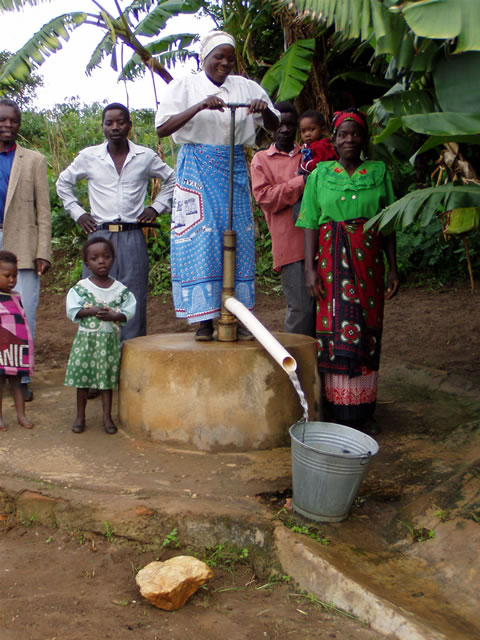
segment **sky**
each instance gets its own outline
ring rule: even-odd
[[[85,68],[95,47],[102,37],[102,30],[89,25],[80,25],[70,36],[69,42],[62,41],[62,49],[49,57],[38,69],[37,73],[43,77],[44,87],[38,89],[34,108],[46,109],[74,97],[79,97],[80,101],[87,104],[94,102],[121,102],[134,109],[147,108],[155,108],[155,96],[150,73],[135,82],[117,82],[118,73],[111,69],[109,59],[105,60],[100,68],[94,70],[91,76],[85,75]],[[74,11],[99,12],[91,0],[53,0],[33,7],[26,7],[20,11],[1,13],[1,34],[0,49],[15,52],[37,31],[47,22],[60,14]],[[164,34],[185,32],[205,34],[215,26],[207,18],[199,19],[189,16],[180,20],[175,18],[170,21]],[[175,77],[189,73],[193,66],[177,65],[168,71]],[[113,0],[102,0],[102,5],[113,15],[118,15]],[[164,81],[159,77],[154,77],[158,95],[161,91]],[[122,1],[119,4],[124,7],[131,3]],[[125,51],[126,61],[130,58],[129,52]]]

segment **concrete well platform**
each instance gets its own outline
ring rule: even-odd
[[[258,342],[195,342],[192,333],[184,334],[162,334],[137,338],[126,342],[123,348],[120,382],[119,413],[122,425],[129,433],[174,445],[206,451],[246,451],[280,446],[288,442],[288,428],[303,416],[298,397],[287,375]],[[309,406],[309,419],[314,420],[319,418],[320,383],[316,365],[316,347],[314,338],[295,334],[279,333],[274,335],[297,361],[297,372]]]

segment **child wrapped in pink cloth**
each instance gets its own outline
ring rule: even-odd
[[[34,358],[33,341],[19,294],[0,292],[0,375],[12,376],[20,374],[30,376],[33,370]]]

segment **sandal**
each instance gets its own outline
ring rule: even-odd
[[[213,341],[213,335],[214,329],[212,320],[208,320],[206,321],[201,321],[200,325],[195,334],[195,340],[202,342]]]
[[[71,429],[73,433],[82,433],[84,430],[86,425],[77,423],[73,425]]]

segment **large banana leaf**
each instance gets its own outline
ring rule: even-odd
[[[413,2],[405,2],[400,8],[403,16],[409,26],[417,36],[433,39],[441,38],[447,40],[457,39],[455,53],[459,53],[470,50],[480,51],[479,8],[479,0],[417,0]]]
[[[369,36],[375,21],[379,29],[378,39],[388,28],[383,24],[386,18],[385,7],[377,0],[294,0],[283,3],[293,7],[301,14],[308,14],[312,19],[324,21],[329,25],[335,24],[336,30],[344,32],[346,38],[360,38],[365,41]]]
[[[283,4],[294,7],[299,13],[335,26],[335,30],[342,32],[346,38],[359,38],[364,41],[370,38],[375,49],[375,55],[392,55],[391,70],[430,71],[440,40],[448,41],[457,38],[455,53],[470,50],[480,50],[480,17],[478,0],[419,0],[400,3],[395,0],[284,0]]]
[[[442,110],[467,113],[480,113],[480,52],[472,51],[459,55],[447,56],[438,60],[433,73],[433,78],[436,96]],[[478,8],[480,9],[480,2]]]
[[[392,0],[289,0],[284,3],[294,7],[300,13],[306,13],[314,19],[323,20],[335,25],[336,30],[341,30],[349,37],[366,39],[373,28],[377,39],[394,40],[395,36],[403,38],[405,34],[398,32],[394,35],[391,31],[393,23],[389,23],[389,13],[401,15],[415,35],[431,39],[442,39],[449,40],[457,38],[456,53],[471,50],[480,50],[479,9],[478,0],[421,0],[409,1],[399,4]]]
[[[139,15],[142,11],[142,13],[148,12],[153,5],[158,1],[156,0],[134,0],[129,7],[126,7],[123,13],[126,15],[132,14],[137,22],[139,19]]]
[[[92,71],[99,66],[103,60],[105,56],[111,55],[115,45],[114,44],[110,31],[106,33],[96,47],[87,65],[86,70],[87,75],[91,75]]]
[[[140,35],[149,36],[157,35],[165,26],[166,22],[172,17],[180,14],[195,13],[206,4],[201,0],[158,0],[157,6],[137,25],[134,32],[136,36]]]
[[[410,159],[410,162],[413,162],[416,155],[427,151],[435,147],[441,146],[449,142],[453,142],[480,145],[480,135],[460,135],[435,136],[429,136],[426,140]]]
[[[176,34],[168,36],[149,44],[145,45],[145,50],[151,55],[156,57],[162,65],[169,67],[175,66],[176,62],[184,62],[187,58],[196,57],[195,53],[186,49],[195,39],[198,36],[190,34]],[[143,76],[146,70],[145,66],[140,56],[136,52],[124,66],[118,80],[130,79],[131,80],[137,77]],[[174,44],[176,48],[173,50]]]
[[[394,88],[383,95],[379,100],[382,106],[387,112],[396,116],[400,116],[423,113],[428,114],[435,111],[435,105],[431,93],[426,89],[415,89],[403,90],[398,83]]]
[[[366,228],[374,227],[386,234],[396,229],[405,228],[415,222],[422,226],[426,225],[437,215],[442,212],[461,207],[480,207],[480,186],[472,185],[457,185],[449,184],[445,185],[413,191],[386,208],[367,223]]]
[[[285,0],[284,4],[294,8],[301,14],[307,15],[314,20],[322,21],[329,25],[335,25],[335,30],[342,33],[346,39],[354,39],[369,40],[374,35],[372,42],[377,56],[387,54],[400,57],[400,64],[396,65],[397,68],[409,68],[415,56],[416,49],[413,45],[413,38],[402,16],[390,13],[389,9],[393,2],[389,0]]]
[[[388,122],[386,126],[381,133],[373,137],[373,143],[376,144],[383,142],[402,127],[402,119],[399,117],[393,117],[388,120]]]
[[[403,124],[417,133],[428,135],[445,136],[470,135],[480,134],[480,114],[461,113],[449,112],[435,112],[435,113],[412,115],[406,115],[401,118]]]
[[[17,81],[23,82],[27,80],[32,69],[40,66],[51,53],[60,50],[62,46],[60,39],[68,41],[69,33],[85,22],[89,15],[80,11],[56,17],[45,25],[13,56],[3,68],[0,77],[0,84],[10,85]]]
[[[450,141],[456,139],[460,136],[468,136],[475,140],[480,133],[480,114],[471,114],[447,112],[436,112],[432,113],[408,115],[392,118],[383,132],[374,139],[375,144],[381,142],[403,125],[417,133],[430,136],[447,137]]]
[[[149,53],[136,36],[150,36],[155,35],[164,28],[169,18],[186,13],[194,13],[206,4],[204,0],[135,0],[116,18],[100,8],[100,4],[92,0],[94,6],[100,10],[99,14],[74,13],[58,16],[48,23],[37,33],[13,56],[2,70],[0,77],[0,85],[10,86],[14,81],[23,81],[27,79],[32,69],[42,64],[49,54],[62,48],[59,38],[68,39],[68,32],[85,22],[98,26],[104,33],[101,40],[94,50],[87,68],[87,74],[98,66],[104,57],[109,56],[112,68],[117,69],[117,56],[116,45],[120,40],[136,51],[138,61],[144,52]],[[17,10],[25,6],[40,4],[42,0],[0,0],[0,12]],[[154,65],[154,71],[168,82],[172,78],[158,60],[150,60]],[[134,27],[132,25],[131,17],[137,22],[140,14],[145,12],[149,14]],[[185,56],[184,52],[179,52],[178,58]],[[164,56],[169,52],[164,49]],[[174,59],[173,52],[170,57]]]
[[[274,64],[265,74],[262,81],[262,85],[270,96],[275,96],[276,101],[284,101],[293,99],[301,92],[308,78],[311,68],[315,47],[315,39],[311,39],[297,40],[289,47],[281,59]]]
[[[471,231],[480,229],[480,207],[467,207],[465,208],[460,208],[454,209],[449,212],[448,221],[445,231],[446,235],[462,235]]]

